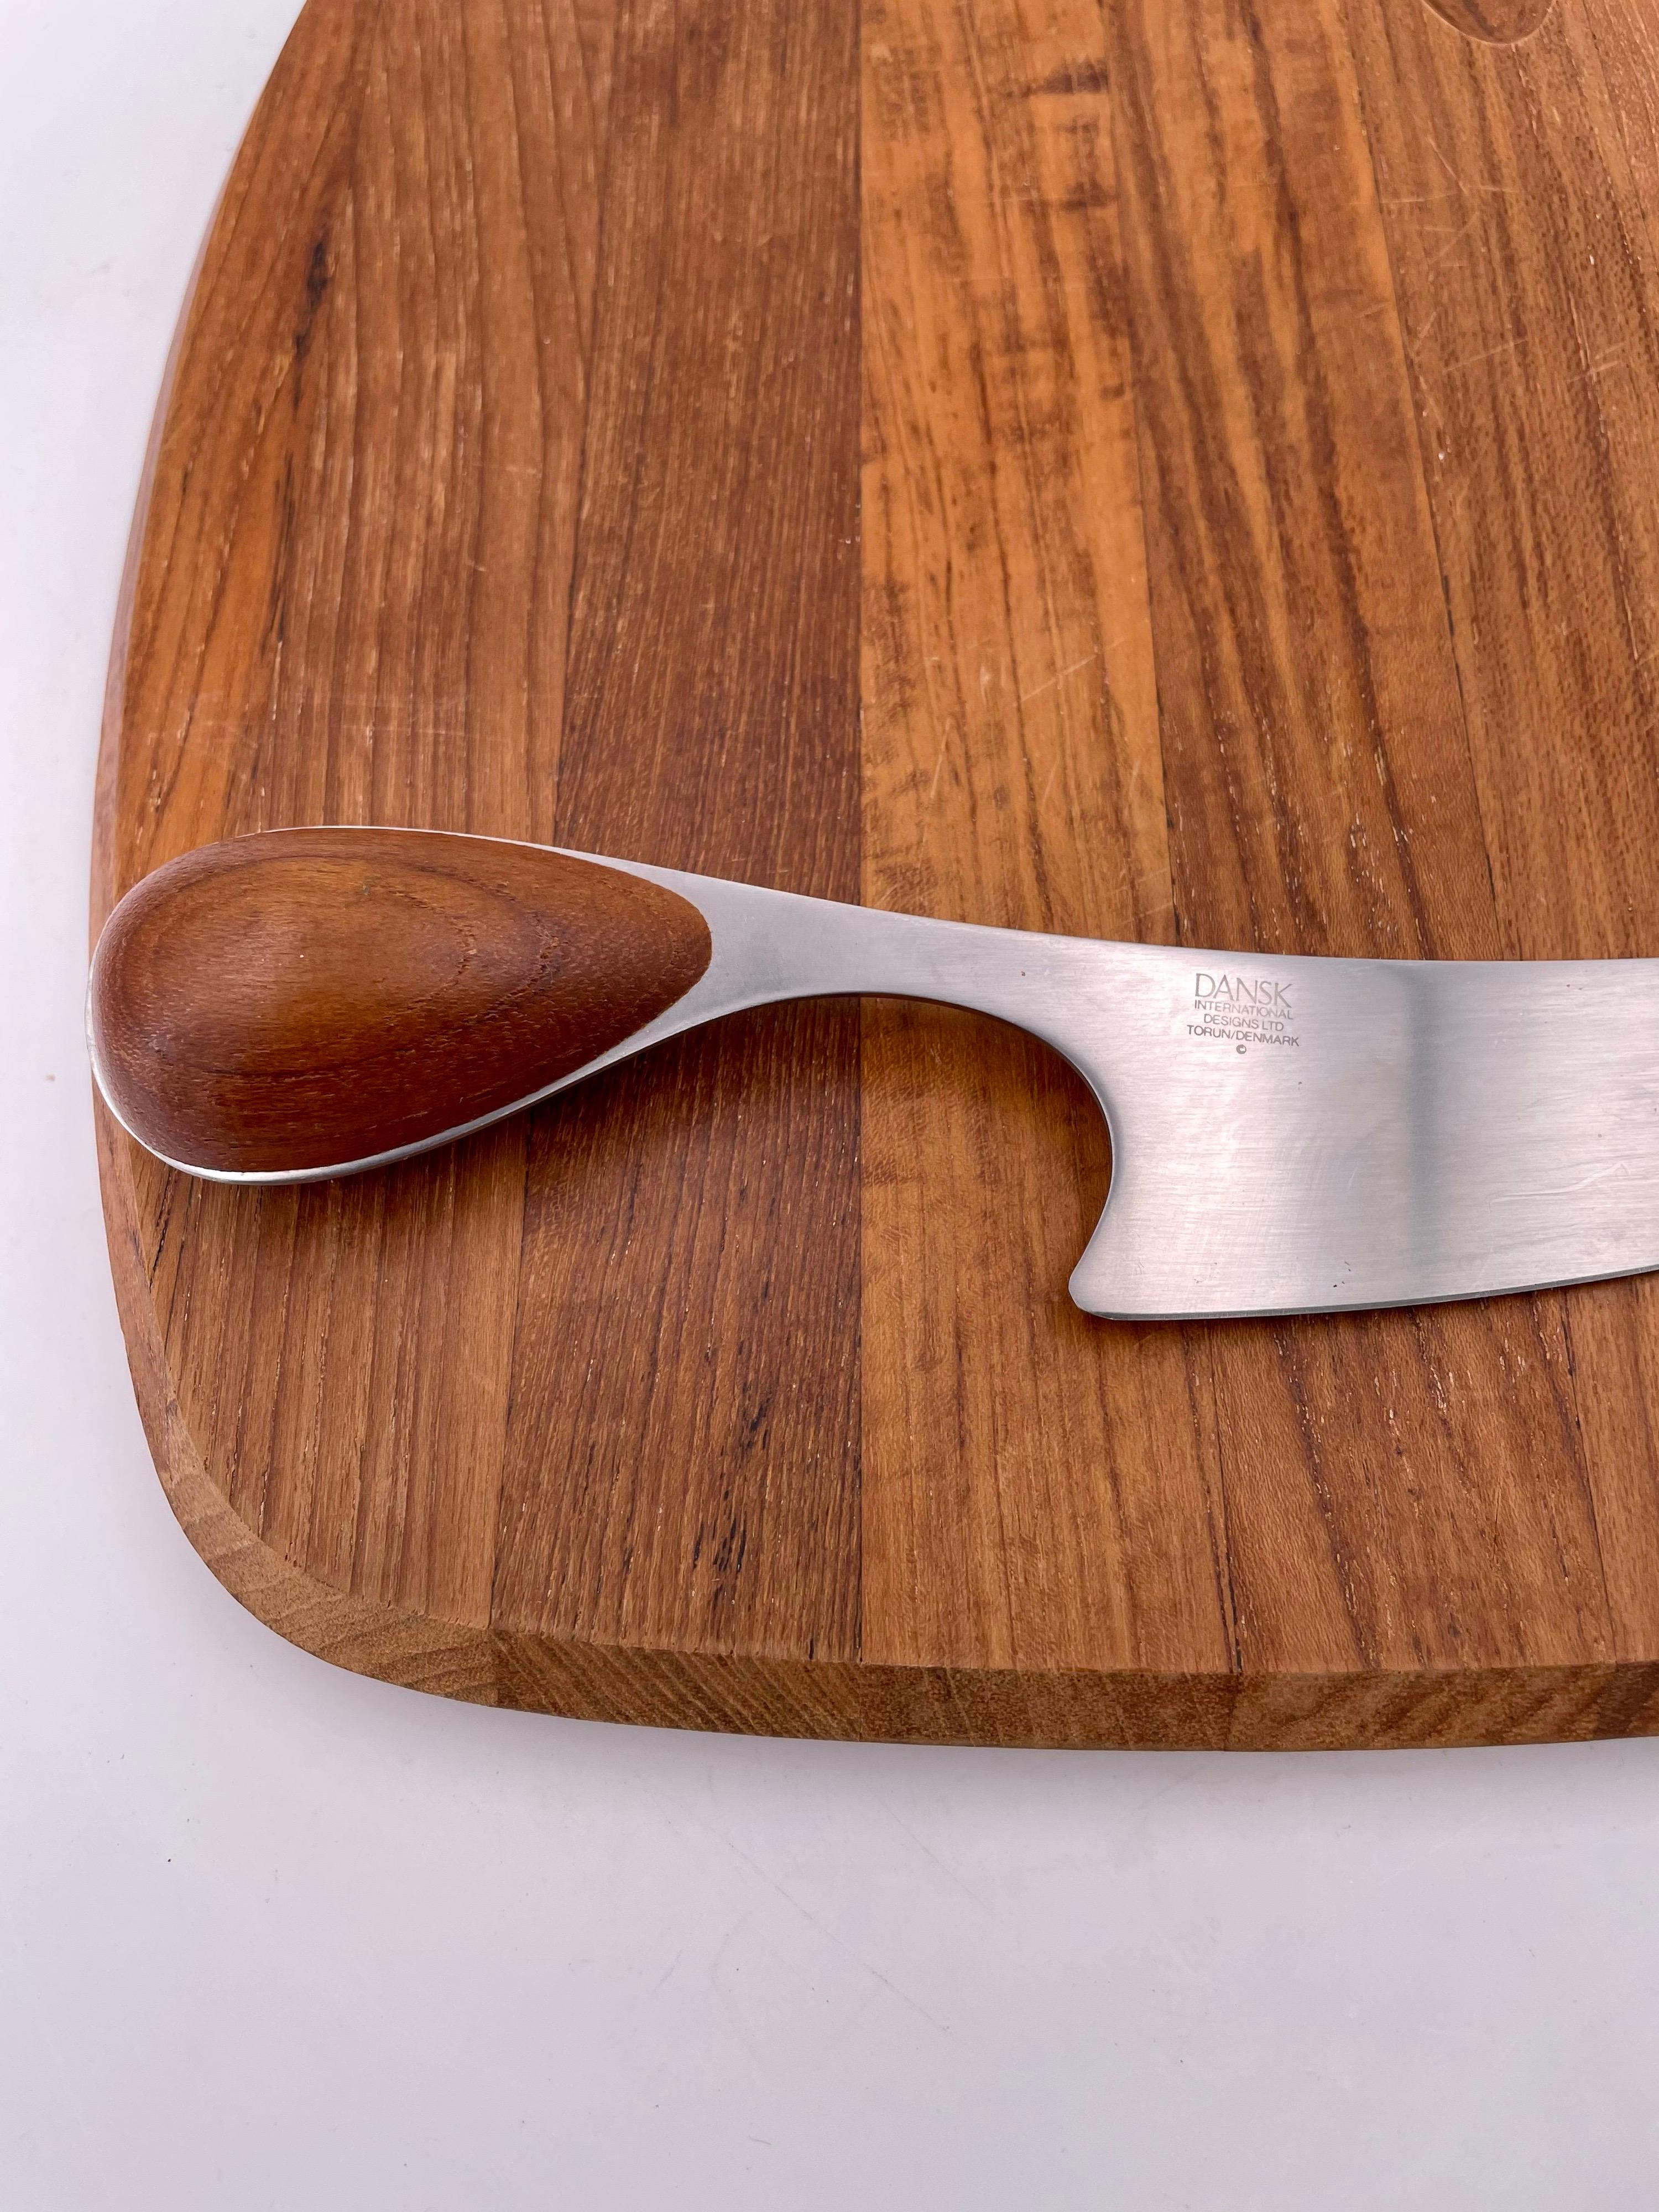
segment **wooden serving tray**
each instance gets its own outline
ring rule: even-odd
[[[523,837],[988,923],[1299,952],[1482,957],[1659,954],[1659,88],[1645,0],[310,0],[255,118],[212,228],[159,416],[114,659],[98,808],[94,915],[162,860],[226,834],[307,821],[410,823]],[[677,1042],[453,1152],[338,1186],[257,1193],[180,1179],[101,1125],[111,1249],[141,1404],[179,1517],[222,1582],[282,1634],[344,1665],[454,1696],[577,1714],[754,1731],[998,1742],[1330,1746],[1510,1741],[1659,1729],[1659,1287],[1647,1280],[1385,1316],[1194,1327],[1106,1325],[1073,1310],[1064,1284],[1109,1184],[1106,1136],[1069,1071],[1018,1034],[945,1011],[845,1002],[769,1010]],[[1202,1202],[1248,1212],[1253,1194],[1195,1157]]]

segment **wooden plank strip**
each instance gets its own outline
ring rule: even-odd
[[[326,287],[327,245],[345,201],[374,50],[379,1],[334,0],[309,9],[280,58],[229,179],[175,352],[167,407],[150,460],[142,557],[130,579],[129,610],[118,672],[113,671],[109,712],[120,733],[112,796],[120,831],[111,851],[112,899],[163,860],[238,826],[260,826],[264,778],[249,774],[243,711],[269,709],[276,680],[276,633],[270,617],[287,556],[283,489],[291,489],[295,462],[283,434],[295,412],[316,308]],[[317,581],[326,591],[334,564],[322,557]]]
[[[1486,871],[1468,865],[1480,831],[1370,156],[1346,45],[1328,7],[1182,2],[1114,10],[1114,76],[1165,757],[1182,935],[1194,944],[1335,953],[1481,956],[1497,951]]]
[[[696,866],[830,896],[857,896],[857,22],[817,0],[632,0],[621,16],[557,822],[560,843]],[[858,1637],[858,1024],[854,1009],[781,1008],[666,1049],[536,1115],[494,1618],[503,1630],[696,1650],[852,1654]]]
[[[1659,164],[1656,49],[1650,11],[1615,0],[1602,7],[1562,6],[1534,40],[1512,51],[1468,45],[1402,10],[1347,9],[1409,345],[1415,406],[1480,796],[1503,950],[1518,957],[1652,956],[1659,950],[1659,789],[1654,731],[1659,694],[1659,532],[1648,489],[1659,468],[1659,233],[1650,211]],[[1648,1410],[1659,1389],[1654,1285],[1640,1282],[1576,1291],[1559,1302],[1560,1337],[1607,1575],[1613,1649],[1642,1660],[1659,1650],[1659,1455]]]
[[[1565,8],[1524,48],[1483,48],[1393,13],[1360,5],[1352,17],[1409,345],[1417,421],[1445,574],[1505,952],[1513,957],[1611,957],[1653,951],[1659,939],[1659,886],[1652,866],[1654,722],[1659,698],[1659,521],[1644,494],[1659,454],[1659,250],[1642,210],[1639,84],[1616,96],[1601,63],[1601,39],[1628,64],[1641,48],[1640,9]]]
[[[1490,956],[1500,942],[1382,222],[1345,27],[1333,0],[1255,0],[1243,9],[1191,0],[1113,10],[1113,70],[1176,902],[1188,941],[1332,952]],[[1609,1621],[1558,1302],[1549,1300],[1194,1332],[1213,1401],[1241,1656],[1249,1673],[1472,1665],[1607,1656]]]
[[[1134,937],[1168,936],[1171,917],[1113,161],[1098,9],[1080,0],[1007,0],[969,10],[941,0],[866,0],[865,16],[864,896],[869,902],[1024,927]],[[868,1008],[865,1018],[864,1224],[865,1657],[1053,1667],[1231,1663],[1227,1601],[1178,1332],[1102,1328],[1069,1307],[1064,1283],[1106,1192],[1107,1150],[1096,1106],[1054,1059],[1015,1033],[930,1010]]]
[[[319,0],[301,18],[240,155],[180,347],[178,392],[159,449],[120,699],[122,845],[116,884],[203,838],[306,819],[387,820],[527,836],[551,823],[597,229],[598,121],[592,63],[568,0],[531,10],[490,0],[458,12],[433,0]],[[455,1153],[337,1189],[264,1194],[184,1184],[136,1156],[131,1180],[181,1412],[211,1477],[266,1544],[330,1586],[459,1623],[487,1618],[502,1456],[527,1135],[518,1127]]]

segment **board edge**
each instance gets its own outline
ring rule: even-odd
[[[329,1585],[289,1561],[246,1523],[210,1479],[169,1384],[161,1332],[138,1244],[125,1136],[100,1104],[97,1112],[100,1177],[113,1282],[139,1410],[164,1493],[190,1545],[226,1591],[272,1632],[319,1659],[394,1686],[472,1703],[582,1720],[791,1739],[1010,1748],[1161,1750],[1403,1749],[1505,1745],[1659,1735],[1659,1662],[1402,1672],[1361,1676],[968,1669],[656,1650],[527,1636],[404,1611]]]

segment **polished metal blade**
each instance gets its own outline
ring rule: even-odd
[[[1109,1111],[1115,1146],[1111,1200],[1072,1280],[1073,1297],[1086,1311],[1120,1316],[1224,1316],[1366,1308],[1469,1297],[1642,1271],[1659,1265],[1659,962],[1474,963],[1248,958],[1181,952],[1135,962],[1134,1014],[1115,1027],[1085,1017],[1073,1042]]]
[[[1099,1316],[1151,1320],[1316,1312],[1466,1298],[1640,1272],[1659,1266],[1659,961],[1440,963],[1243,955],[1032,935],[827,904],[663,870],[639,869],[694,897],[709,916],[717,951],[712,973],[664,1027],[684,1027],[718,1008],[811,991],[889,991],[976,1007],[1034,1031],[1074,1063],[1099,1097],[1113,1138],[1113,1181],[1103,1215],[1070,1281],[1077,1305]]]

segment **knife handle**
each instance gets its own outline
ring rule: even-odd
[[[98,1084],[118,1119],[140,1142],[170,1163],[216,1176],[297,1177],[420,1146],[501,1113],[610,1051],[677,1003],[708,969],[712,939],[702,912],[676,893],[623,870],[540,848],[441,832],[335,828],[263,833],[198,849],[167,865],[131,890],[110,917],[94,953],[88,996],[88,1030]]]

